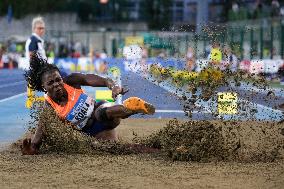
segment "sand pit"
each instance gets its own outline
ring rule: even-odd
[[[271,122],[245,121],[246,122],[236,121],[186,121],[170,120],[166,127],[151,135],[146,139],[142,139],[143,142],[151,146],[159,148],[166,152],[168,156],[174,160],[206,162],[215,161],[233,161],[244,162],[261,161],[266,162],[284,158],[284,137],[283,133],[284,129],[284,124],[279,124]]]
[[[120,155],[107,153],[99,154],[49,153],[36,156],[21,156],[18,149],[10,150],[0,152],[0,178],[1,188],[99,188],[282,188],[284,184],[284,161],[279,156],[272,161],[265,159],[256,159],[250,162],[228,161],[217,161],[212,159],[211,162],[207,163],[192,161],[173,161],[168,156],[164,156],[153,154],[138,154]],[[169,120],[153,119],[128,119],[123,121],[118,130],[121,139],[130,142],[135,137],[143,137],[148,136],[165,127]],[[248,123],[241,123],[236,125],[232,130],[238,130],[239,135],[232,138],[247,138],[246,143],[241,143],[241,147],[235,150],[246,149],[252,146],[257,146],[261,149],[271,145],[275,139],[275,135],[268,134],[265,138],[255,133],[262,133],[265,126],[264,132],[269,132],[270,128],[276,126],[273,123],[260,126],[259,130],[252,126],[251,127],[255,129],[244,130],[243,127],[249,127]],[[275,141],[281,142],[284,138],[279,138]],[[232,140],[232,146],[239,145]],[[278,127],[283,127],[283,125],[278,125]],[[253,123],[257,125],[261,123]],[[229,124],[225,122],[224,125]]]

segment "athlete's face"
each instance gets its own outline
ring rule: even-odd
[[[43,37],[43,36],[45,33],[45,24],[40,22],[36,24],[34,30],[34,31],[38,36]]]
[[[48,72],[47,72],[43,74],[42,79],[42,85],[43,87],[46,91],[48,95],[52,98],[56,98],[56,99],[62,96],[66,91],[63,85],[64,84],[59,72],[55,70],[52,71]]]

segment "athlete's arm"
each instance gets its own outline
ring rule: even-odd
[[[106,78],[104,78],[94,74],[85,74],[77,73],[73,73],[63,79],[65,83],[72,86],[76,88],[80,88],[81,86],[85,86],[102,87],[107,87],[111,88],[114,84],[115,83],[111,80]]]
[[[124,94],[128,91],[126,90],[125,90],[118,85],[117,86],[116,82],[109,78],[100,77],[100,76],[93,74],[88,74],[74,73],[64,78],[64,82],[76,88],[81,88],[81,86],[103,87],[107,87],[112,90],[112,97],[115,98],[119,94]]]
[[[37,127],[35,133],[32,138],[25,138],[22,143],[21,148],[22,155],[35,155],[39,153],[39,149],[42,143],[43,136],[44,136],[43,128],[43,124],[41,120],[42,119],[39,119]],[[44,106],[47,107],[51,107],[47,101],[46,100]]]

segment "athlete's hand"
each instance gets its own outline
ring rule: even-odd
[[[129,89],[126,89],[122,87],[118,86],[114,86],[112,89],[112,98],[115,99],[116,99],[119,94],[122,94],[123,95],[129,91]]]
[[[38,149],[32,145],[31,140],[30,138],[26,139],[28,138],[24,139],[22,145],[20,146],[22,154],[23,155],[34,155],[38,154]]]

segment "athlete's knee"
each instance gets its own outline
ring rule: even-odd
[[[109,121],[109,116],[108,118],[107,114],[106,110],[107,112],[107,107],[100,107],[102,106],[98,107],[95,111],[95,116],[96,120],[101,121]]]
[[[110,119],[107,113],[107,108],[112,105],[108,103],[103,103],[105,104],[102,104],[98,107],[96,108],[95,112],[95,116],[96,120],[101,121],[109,121]]]
[[[97,120],[101,122],[103,122],[103,123],[107,128],[108,129],[113,129],[117,127],[120,123],[120,120],[122,119],[118,118],[110,119],[106,112],[107,111],[107,107],[100,107],[96,109],[95,114]]]

